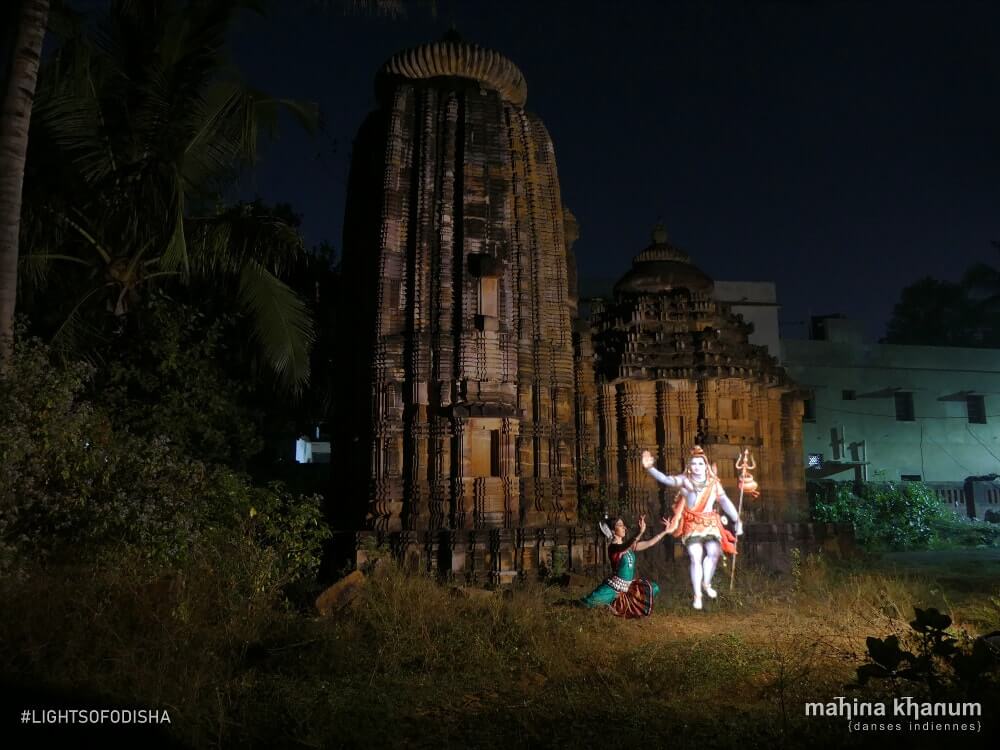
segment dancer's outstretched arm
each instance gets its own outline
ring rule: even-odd
[[[648,540],[638,542],[635,547],[635,551],[642,551],[658,544],[667,533],[668,520],[664,519],[661,519],[665,529],[655,536]]]
[[[639,545],[643,544],[640,540],[646,529],[645,515],[641,515],[638,524],[638,531],[627,547],[633,551],[637,551],[644,548]]]

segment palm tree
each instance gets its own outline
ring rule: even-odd
[[[53,284],[64,291],[65,309],[52,337],[55,345],[80,351],[95,334],[108,334],[121,326],[144,291],[153,285],[196,278],[233,290],[250,320],[267,362],[289,384],[300,385],[308,378],[308,348],[315,334],[307,307],[282,280],[303,248],[299,233],[286,223],[244,207],[225,208],[224,197],[244,169],[254,163],[260,136],[275,131],[279,111],[287,111],[311,128],[316,114],[300,103],[272,98],[245,86],[222,61],[226,34],[235,11],[247,4],[238,0],[199,0],[180,7],[174,0],[117,1],[96,35],[82,34],[66,42],[43,72],[34,120],[26,186],[26,234],[32,242],[21,260],[25,278],[37,286],[49,282],[54,264],[62,267]]]
[[[0,116],[0,367],[7,358],[12,344],[14,315],[17,288],[18,250],[24,169],[28,146],[29,126],[49,8],[48,0],[21,0],[18,10],[12,62],[10,68]]]

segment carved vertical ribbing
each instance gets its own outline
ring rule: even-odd
[[[457,78],[409,77],[405,68],[381,77],[379,95],[386,110],[381,228],[377,256],[376,314],[371,383],[373,397],[372,506],[368,521],[380,529],[433,528],[445,520],[469,529],[471,525],[573,523],[576,511],[578,446],[577,370],[569,312],[571,306],[562,202],[552,143],[542,123],[496,89]],[[502,441],[492,432],[502,423]]]

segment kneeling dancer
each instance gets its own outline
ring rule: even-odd
[[[659,594],[659,586],[645,578],[635,578],[635,552],[644,550],[657,544],[667,533],[666,529],[650,540],[640,541],[646,529],[645,516],[641,516],[639,522],[639,533],[626,543],[627,528],[620,517],[612,522],[607,519],[598,526],[608,541],[608,556],[617,573],[608,578],[581,602],[588,607],[608,605],[615,615],[627,618],[635,618],[647,616],[651,613],[655,596]],[[663,519],[665,528],[668,522]]]

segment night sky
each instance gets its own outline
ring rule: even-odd
[[[235,62],[251,83],[277,96],[316,101],[325,115],[326,131],[315,140],[285,126],[280,141],[267,148],[245,196],[289,203],[303,216],[307,242],[341,244],[346,179],[353,136],[374,102],[373,81],[376,70],[395,51],[439,38],[452,23],[467,40],[502,52],[520,67],[528,82],[528,109],[540,115],[553,136],[564,201],[578,217],[582,236],[576,246],[583,294],[601,293],[623,274],[659,219],[696,264],[716,279],[776,281],[784,336],[803,336],[808,315],[840,312],[867,321],[871,338],[880,336],[901,289],[924,275],[956,281],[973,261],[1000,262],[989,241],[1000,239],[1000,3],[778,2],[526,2],[438,2],[436,16],[419,7],[400,20],[308,9],[308,2],[273,3],[268,17],[243,16],[233,36]]]

